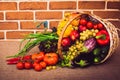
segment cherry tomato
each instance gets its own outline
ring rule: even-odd
[[[98,25],[97,24],[93,26],[94,29],[98,29]]]
[[[98,29],[101,29],[99,30],[104,29],[104,27],[102,23],[98,23]]]
[[[35,65],[34,70],[39,71],[43,70],[42,69],[42,66],[40,64],[36,64],[38,65]]]
[[[58,55],[55,53],[47,53],[46,55],[45,53],[44,62],[48,63],[46,64],[48,65],[53,65],[57,64],[58,60]]]
[[[87,20],[85,19],[81,19],[80,22],[81,25],[86,25],[87,24]]]
[[[27,55],[23,57],[23,60],[30,60],[31,59],[31,55]]]
[[[33,67],[34,67],[39,63],[35,62],[33,63]]]
[[[79,28],[80,31],[85,31],[87,29],[86,26],[80,25]]]
[[[16,65],[17,69],[23,69],[24,67],[24,63],[22,62],[18,62]]]
[[[63,38],[61,43],[63,47],[64,46],[65,47],[70,45],[70,40],[67,36],[66,38]]]
[[[31,69],[32,68],[32,64],[29,62],[25,62],[25,64],[24,64],[26,69]]]
[[[41,68],[46,68],[47,64],[43,61],[41,63],[40,61],[40,65],[43,67]]]
[[[93,27],[93,23],[92,22],[88,22],[87,25],[87,26],[88,29],[92,29]]]

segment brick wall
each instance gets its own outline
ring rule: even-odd
[[[43,31],[43,27],[39,28],[41,29],[36,29],[36,25],[42,21],[46,21],[47,19],[48,23],[49,29],[55,26],[56,28],[57,26],[59,21],[62,19],[65,12],[83,11],[100,16],[101,17],[104,19],[108,20],[111,22],[118,28],[120,27],[120,0],[64,0],[66,1],[62,0],[0,0],[0,40],[18,40],[24,37],[25,34],[34,33],[35,33],[38,31]]]

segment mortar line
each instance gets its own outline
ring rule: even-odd
[[[4,40],[6,40],[7,36],[6,38],[7,34],[6,36],[6,30],[4,30]]]
[[[107,2],[109,1],[105,0],[105,10],[107,10]]]
[[[33,11],[33,21],[36,21],[35,11]]]
[[[47,2],[47,11],[49,11],[49,8],[50,4],[49,6],[50,1],[49,0],[45,2]]]
[[[78,12],[78,0],[76,0],[76,12]]]
[[[21,24],[20,26],[20,21],[16,21],[18,22],[18,31],[21,30],[21,26],[20,28]]]
[[[3,11],[3,17],[4,17],[3,21],[6,21],[6,13],[7,12]]]
[[[19,11],[19,1],[15,1],[17,2],[17,11]]]

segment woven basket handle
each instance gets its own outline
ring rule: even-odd
[[[73,17],[69,19],[69,20],[62,30],[60,37],[59,35],[58,46],[58,52],[61,59],[63,59],[62,49],[61,44],[62,38],[64,34],[65,31],[70,23],[75,19],[81,15],[79,14],[75,14],[77,15],[71,16]]]

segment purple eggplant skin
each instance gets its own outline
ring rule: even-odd
[[[96,44],[96,39],[95,38],[91,38],[87,40],[84,42],[84,48],[86,49],[84,49],[86,53],[89,53],[90,52],[95,48]]]

